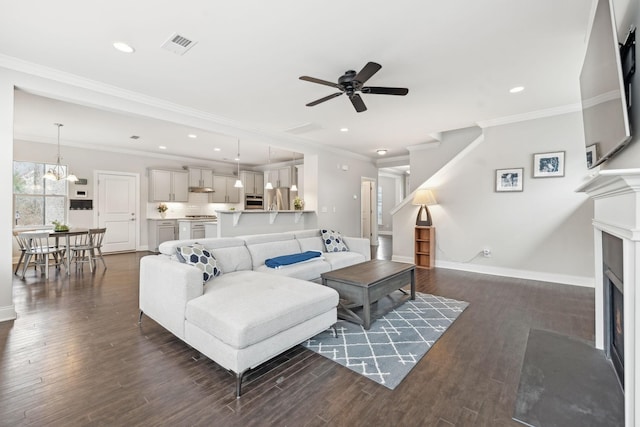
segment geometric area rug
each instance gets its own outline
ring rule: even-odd
[[[407,301],[403,304],[372,323],[368,331],[359,325],[339,319],[336,325],[339,337],[334,339],[332,331],[327,330],[304,342],[303,346],[348,368],[390,389],[394,389],[403,379],[468,305],[468,303],[433,295],[416,292],[416,299]]]

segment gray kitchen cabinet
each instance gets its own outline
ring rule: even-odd
[[[213,175],[213,186],[214,192],[209,195],[209,201],[212,203],[240,203],[240,194],[239,189],[234,187],[236,179],[234,176]]]
[[[188,185],[189,175],[188,171],[178,170],[149,169],[149,201],[154,202],[188,202]]]
[[[266,179],[270,182],[274,188],[281,187],[291,187],[291,167],[285,167],[283,168],[275,169],[268,171],[264,172],[264,179]]]
[[[149,245],[148,244],[149,250],[157,252],[160,244],[163,242],[176,239],[177,220],[166,219],[160,220],[153,219],[149,220],[148,227],[149,231],[148,235]]]
[[[201,187],[212,188],[213,184],[213,170],[209,169],[198,168],[192,167],[188,167],[189,175],[189,187]]]
[[[244,194],[249,195],[264,195],[264,175],[262,172],[242,171],[243,176]]]

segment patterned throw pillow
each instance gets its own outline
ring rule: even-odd
[[[222,272],[217,266],[216,260],[210,252],[201,244],[196,243],[192,245],[179,247],[176,249],[177,255],[180,261],[194,266],[201,270],[203,273],[203,284],[212,278],[219,276]]]
[[[324,244],[327,252],[336,252],[349,251],[348,247],[346,246],[340,233],[332,230],[320,229],[321,233]]]

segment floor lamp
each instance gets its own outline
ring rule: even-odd
[[[427,189],[418,189],[414,196],[412,204],[421,206],[416,219],[416,226],[432,226],[432,221],[431,216],[427,206],[437,204],[436,200],[431,190]]]

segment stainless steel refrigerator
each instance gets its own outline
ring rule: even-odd
[[[265,209],[270,210],[291,210],[290,203],[290,189],[287,187],[279,187],[271,190],[266,190],[266,203]]]

